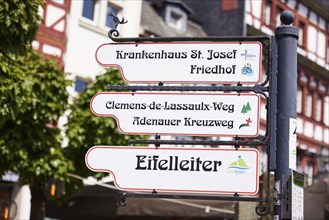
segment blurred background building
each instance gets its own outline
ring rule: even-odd
[[[317,0],[247,0],[243,1],[237,0],[147,0],[143,1],[123,0],[81,0],[77,1],[63,0],[45,0],[45,7],[39,10],[43,20],[36,39],[33,43],[34,49],[52,58],[57,59],[63,71],[70,73],[70,77],[74,82],[74,86],[68,89],[72,97],[83,90],[94,77],[104,72],[103,67],[99,66],[95,59],[95,51],[101,44],[111,42],[107,34],[114,25],[112,18],[109,13],[115,14],[120,18],[125,18],[129,23],[117,26],[121,37],[153,36],[160,37],[187,36],[191,37],[206,36],[235,36],[274,35],[275,28],[280,25],[280,15],[285,10],[290,10],[295,14],[296,18],[293,25],[299,28],[298,55],[297,128],[297,170],[305,174],[307,185],[315,184],[320,181],[328,181],[329,167],[329,1]],[[18,205],[17,219],[27,219],[29,215],[29,191],[28,187],[22,187],[15,195],[15,200]],[[222,219],[233,216],[234,208],[232,204],[219,212]],[[13,187],[7,184],[0,184],[0,190],[1,194],[12,191]],[[261,113],[261,130],[265,132],[266,120],[266,112]],[[6,182],[16,182],[17,177],[8,175],[2,178]],[[202,204],[201,211],[207,213],[203,208],[208,205]],[[65,123],[65,116],[60,122],[60,126]],[[175,214],[179,217],[183,215]]]

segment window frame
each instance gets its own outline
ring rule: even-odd
[[[121,16],[122,14],[123,4],[121,1],[105,0],[107,1],[99,0],[93,0],[95,1],[94,14],[94,18],[93,20],[83,17],[82,12],[84,11],[81,11],[81,16],[79,20],[79,25],[82,27],[98,33],[102,35],[107,36],[108,32],[111,28],[106,25],[107,20],[109,16],[108,17],[107,9],[109,4],[118,10],[117,16]],[[82,4],[82,9],[80,10],[83,10],[83,6]]]
[[[186,31],[187,27],[187,23],[188,17],[187,13],[179,7],[177,6],[171,5],[167,5],[166,8],[165,17],[165,21],[167,25],[178,30],[183,32]],[[179,18],[174,20],[176,20],[176,22],[172,22],[172,14],[176,14]]]
[[[106,12],[105,23],[105,27],[110,28],[111,28],[111,29],[115,27],[115,23],[113,22],[113,18],[108,14],[110,14],[109,9],[110,8],[116,11],[115,15],[118,15],[120,12],[121,8],[114,4],[109,1],[108,3],[107,1]],[[111,21],[112,19],[111,26],[108,26],[108,21]]]
[[[78,93],[80,93],[86,90],[87,86],[90,84],[90,80],[86,78],[80,76],[76,76],[74,82],[74,91]],[[83,85],[83,89],[81,90],[77,90],[77,82],[79,82],[79,81],[84,83]]]
[[[97,0],[83,0],[82,10],[82,14],[81,16],[86,19],[92,20],[92,21],[94,20],[95,12],[95,8]],[[88,16],[91,14],[91,17]],[[86,15],[87,14],[89,15]]]

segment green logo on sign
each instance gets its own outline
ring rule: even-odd
[[[237,174],[244,174],[245,172],[245,170],[249,169],[248,165],[246,163],[242,158],[241,156],[238,156],[238,160],[235,161],[230,164],[228,168],[228,173]]]
[[[244,114],[248,112],[249,111],[251,111],[251,108],[249,102],[246,103],[248,104],[244,104],[242,109],[241,112],[242,113]]]

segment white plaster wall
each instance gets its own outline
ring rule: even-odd
[[[54,6],[52,5],[48,5],[47,8],[47,12],[45,25],[48,27],[52,25],[60,18],[65,14],[65,10]],[[58,23],[61,25],[56,25],[55,29],[62,32],[63,30],[64,32],[64,22],[62,21],[62,22]],[[63,23],[61,24],[59,23]]]
[[[96,11],[101,12],[94,15],[96,21],[91,21],[82,17],[83,1],[71,1],[71,10],[68,16],[67,29],[67,36],[68,40],[67,45],[67,49],[64,58],[65,67],[64,72],[69,73],[68,79],[75,81],[76,76],[93,79],[96,76],[104,72],[104,68],[97,63],[95,56],[95,52],[99,46],[105,43],[110,43],[111,41],[108,35],[109,28],[105,27],[106,13],[107,1],[99,1]],[[128,22],[127,24],[117,26],[120,32],[120,37],[137,37],[140,25],[141,7],[141,1],[120,0],[122,1],[112,1],[118,5],[122,10],[118,16],[121,20],[123,16]],[[64,116],[58,121],[58,127],[63,128],[67,121],[68,112],[66,112]],[[71,97],[75,97],[77,93],[74,89],[74,84],[67,89]],[[63,147],[67,146],[67,140],[64,136]]]
[[[325,97],[324,106],[324,124],[328,126],[329,126],[329,96],[327,96]]]
[[[304,17],[305,18],[307,18],[308,10],[306,6],[301,3],[299,3],[298,8],[298,13]]]
[[[302,134],[304,129],[303,127],[303,123],[304,123],[303,119],[299,118],[297,118],[297,133],[298,133]]]
[[[326,48],[326,37],[324,33],[323,32],[319,32],[318,35],[317,48],[318,56],[324,59],[325,58]]]
[[[329,129],[325,129],[324,132],[324,143],[325,143],[329,144]]]
[[[99,33],[96,33],[91,30],[81,26],[78,21],[84,20],[81,18],[82,13],[83,1],[71,1],[71,9],[68,20],[67,31],[67,50],[65,56],[65,67],[64,71],[75,75],[78,74],[85,77],[89,76],[93,76],[102,69],[96,62],[95,57],[95,52],[97,48],[100,44],[109,42],[106,36]],[[103,32],[106,33],[106,31]]]
[[[262,1],[251,1],[252,7],[252,14],[259,19],[261,18]]]
[[[288,0],[287,5],[292,9],[294,9],[297,3],[296,0]]]
[[[317,44],[317,32],[315,27],[311,25],[308,28],[308,33],[307,31],[308,36],[307,41],[308,39],[307,46],[309,50],[310,51],[315,53],[316,52]]]
[[[309,122],[306,121],[304,124],[304,135],[312,138],[314,134],[314,127],[313,123]]]
[[[71,11],[68,18],[67,35],[68,38],[67,49],[65,56],[65,71],[71,74],[70,78],[74,80],[76,75],[83,77],[89,77],[93,78],[97,75],[103,72],[104,68],[98,65],[95,58],[96,49],[102,44],[110,42],[110,38],[107,35],[109,29],[105,27],[105,23],[106,9],[104,14],[104,10],[101,10],[103,15],[97,15],[99,23],[96,25],[81,16],[82,14],[83,1],[71,1]],[[122,7],[122,11],[121,15],[129,22],[123,25],[119,25],[120,31],[120,37],[137,37],[140,24],[141,6],[142,1],[131,1],[127,0],[125,1],[118,1]],[[106,7],[105,1],[101,1],[101,7]],[[69,88],[69,92],[74,95],[73,88]],[[99,18],[103,17],[103,19]]]
[[[122,14],[126,21],[127,19],[128,21],[128,23],[122,26],[121,32],[122,36],[129,37],[137,37],[139,33],[140,28],[141,12],[142,5],[142,1],[135,1],[128,0],[124,1],[124,7],[123,14]]]

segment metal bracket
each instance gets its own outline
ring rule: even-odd
[[[120,196],[119,200],[119,204],[123,206],[125,206],[127,203],[126,199],[129,198],[150,198],[171,199],[179,199],[200,200],[218,200],[235,201],[256,202],[263,203],[267,203],[269,199],[265,198],[251,197],[244,197],[240,196],[236,193],[232,196],[207,196],[180,194],[170,195],[172,194],[163,194],[159,193],[155,190],[154,190],[150,193],[129,193],[125,192]]]
[[[117,29],[118,25],[120,24],[124,24],[128,22],[126,19],[125,21],[123,17],[121,20],[120,22],[120,20],[117,16],[112,13],[111,13],[108,15],[113,17],[113,22],[115,23],[114,28],[113,28],[108,32],[108,36],[113,40],[113,37],[118,37],[120,34],[118,30]]]
[[[155,140],[160,140],[161,136],[162,135],[156,134],[155,136]],[[156,149],[160,147],[160,142],[158,142],[156,143],[155,144]]]
[[[268,87],[261,86],[257,85],[253,86],[164,86],[162,81],[162,85],[150,86],[138,86],[140,85],[134,86],[112,85],[107,85],[107,90],[126,91],[180,91],[216,91],[235,92],[239,93],[246,92],[252,92],[261,94],[266,97],[268,96],[264,93],[268,91]]]
[[[249,141],[245,140],[240,140],[242,139],[231,141],[223,141],[217,140],[219,141],[211,140],[207,141],[203,140],[166,140],[154,139],[142,140],[136,139],[132,139],[128,141],[129,145],[138,144],[148,144],[161,145],[165,144],[170,145],[221,145],[242,146],[265,146],[269,145],[267,139],[263,140],[257,140],[257,139]]]
[[[120,20],[117,16],[113,14],[109,14],[109,16],[112,16],[115,24],[115,27],[108,32],[108,35],[110,39],[116,42],[143,42],[147,41],[156,42],[160,42],[181,41],[238,41],[241,43],[247,41],[269,41],[271,40],[270,36],[250,36],[246,37],[240,36],[232,36],[220,37],[216,36],[196,37],[140,37],[122,38],[118,38],[120,34],[117,28],[118,25],[127,23],[128,21],[123,18]]]
[[[270,210],[269,203],[259,203],[255,208],[255,212],[260,216],[265,216],[269,214]]]
[[[122,195],[120,197],[118,202],[120,206],[126,206],[127,204],[126,197],[126,193],[122,193]]]

